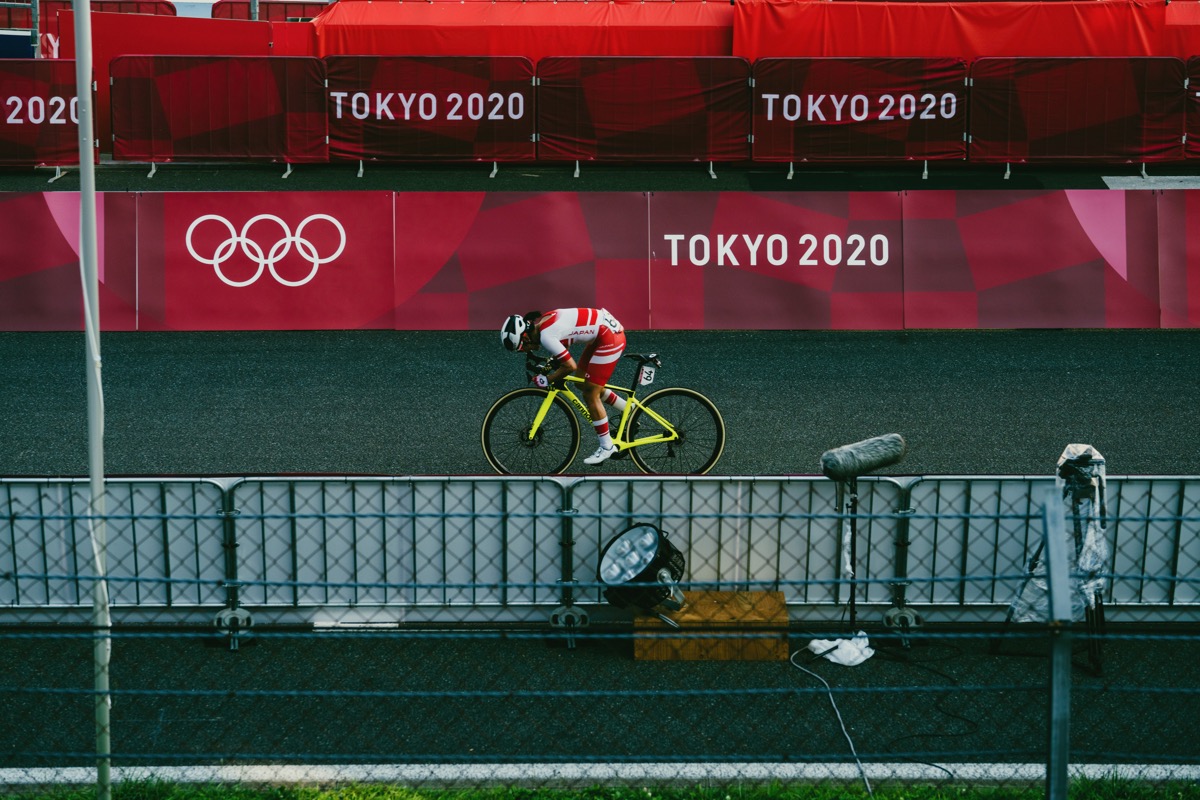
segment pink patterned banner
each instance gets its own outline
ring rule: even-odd
[[[650,212],[651,323],[657,328],[758,329],[894,329],[903,328],[901,197],[896,193],[797,193],[769,194],[715,193],[662,193],[653,195]]]
[[[393,245],[392,192],[309,193],[171,193],[139,196],[139,327],[143,329],[198,330],[280,330],[392,328]]]
[[[591,193],[587,192],[473,193],[314,192],[103,194],[99,209],[103,329],[112,330],[493,329],[506,314],[573,305],[608,307],[631,329],[838,330],[1199,327],[1200,323],[1200,191],[1045,191]],[[0,328],[7,330],[81,330],[77,193],[0,194]]]
[[[80,194],[69,192],[50,192],[33,194],[0,193],[0,331],[84,330],[82,275],[80,265]],[[137,254],[133,233],[137,228],[136,195],[103,192],[97,195],[98,263],[100,315],[104,330],[135,330],[137,316],[136,274]]]
[[[904,195],[905,326],[909,328],[1159,328],[1159,253],[1185,234],[1185,226],[1160,238],[1157,220],[1160,194],[1135,191],[1055,191],[1035,192],[909,192]],[[1192,226],[1200,225],[1200,217],[1193,217]]]

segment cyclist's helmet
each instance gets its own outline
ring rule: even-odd
[[[510,351],[518,351],[522,349],[524,335],[528,326],[524,317],[520,315],[512,315],[507,317],[500,331],[501,340],[505,348]]]

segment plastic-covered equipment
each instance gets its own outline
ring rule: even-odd
[[[1082,444],[1070,444],[1064,450],[1058,461],[1056,482],[1064,505],[1070,562],[1073,619],[1099,623],[1102,619],[1102,596],[1107,583],[1104,574],[1110,555],[1106,534],[1107,500],[1105,459],[1093,446]],[[1045,565],[1041,558],[1044,544],[1040,544],[1029,563],[1027,577],[1010,610],[1010,620],[1017,622],[1036,622],[1049,620],[1049,599]]]

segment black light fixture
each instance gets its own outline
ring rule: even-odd
[[[620,608],[633,607],[658,616],[669,624],[676,625],[664,612],[680,611],[687,603],[677,584],[684,576],[685,562],[682,552],[673,546],[663,531],[650,523],[637,523],[617,534],[601,551],[597,574],[598,579],[605,587],[603,594],[608,603]]]

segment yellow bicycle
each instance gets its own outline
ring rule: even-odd
[[[652,384],[662,364],[657,354],[625,354],[637,363],[635,383],[629,388],[607,383],[605,387],[625,396],[626,407],[612,430],[612,439],[619,451],[613,458],[629,456],[641,471],[648,474],[706,474],[719,460],[725,444],[725,427],[720,412],[708,398],[693,390],[675,387],[660,389],[640,399],[637,389]],[[510,391],[495,402],[485,416],[482,429],[482,447],[491,466],[501,474],[557,474],[566,471],[577,457],[581,441],[580,417],[590,421],[589,409],[571,385],[584,382],[573,374],[560,383],[547,389],[527,387]],[[550,361],[527,352],[526,363],[527,379],[551,372]]]

